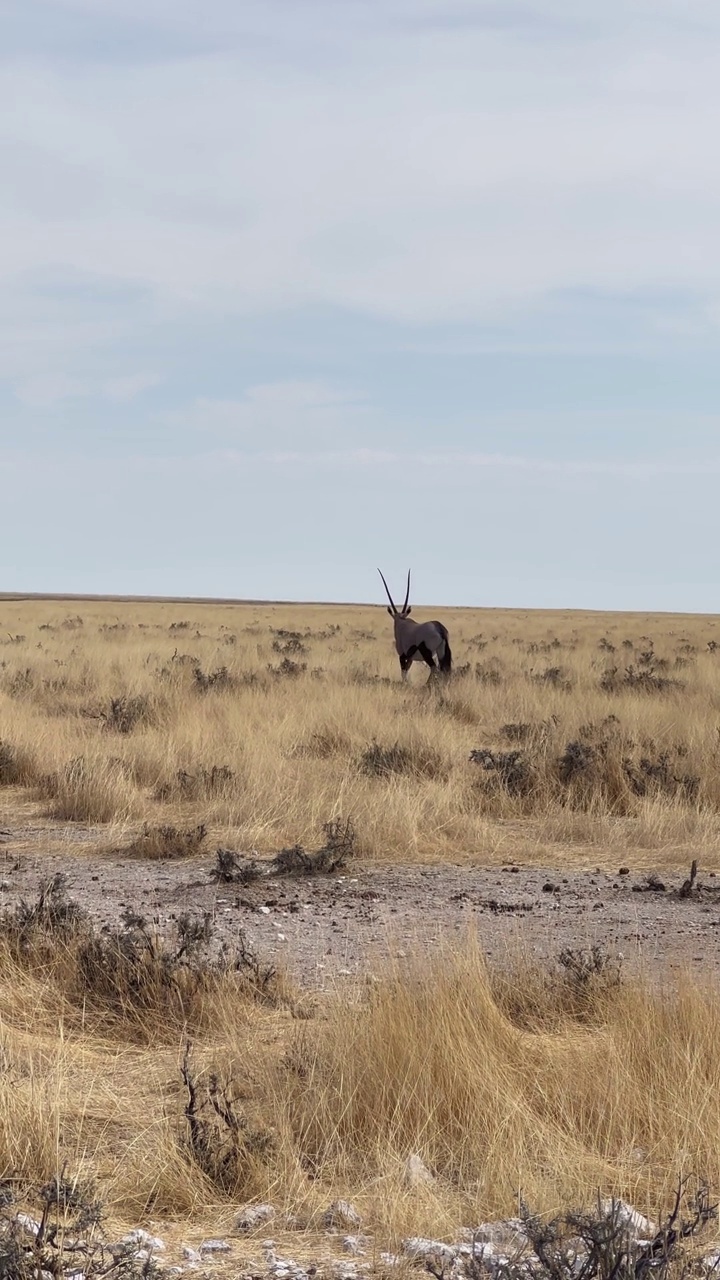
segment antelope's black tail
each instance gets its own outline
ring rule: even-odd
[[[449,642],[448,631],[442,623],[436,621],[434,625],[437,627],[442,637],[443,645],[441,650],[438,655],[439,665],[439,670],[445,674],[450,674],[452,669],[452,654]]]

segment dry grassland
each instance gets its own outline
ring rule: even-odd
[[[684,865],[693,847],[716,865],[720,851],[720,651],[720,629],[715,618],[445,610],[458,674],[448,683],[426,684],[426,669],[414,666],[408,688],[401,685],[389,619],[381,608],[84,603],[0,602],[0,734],[3,742],[0,781],[25,787],[53,820],[108,825],[108,839],[120,844],[147,824],[206,825],[213,840],[266,853],[293,842],[313,843],[323,822],[339,814],[352,817],[364,858],[401,861],[479,858],[483,861],[600,861],[606,849]]]
[[[102,937],[67,908],[6,917],[0,929],[0,1172],[27,1195],[62,1168],[96,1179],[110,1224],[149,1225],[176,1243],[231,1229],[233,1207],[250,1199],[268,1200],[297,1218],[288,1248],[297,1258],[327,1251],[318,1214],[337,1195],[353,1200],[381,1248],[409,1232],[452,1236],[458,1228],[516,1210],[518,1191],[539,1211],[590,1202],[597,1192],[621,1195],[652,1214],[666,1204],[679,1174],[692,1173],[720,1186],[720,1005],[716,986],[674,976],[672,983],[524,968],[489,974],[472,936],[461,948],[414,961],[351,993],[301,999],[280,975],[259,977],[228,957],[220,968],[134,930]],[[5,815],[30,804],[50,822],[100,825],[106,847],[125,847],[148,825],[208,826],[208,841],[270,852],[297,841],[315,846],[320,824],[339,814],[352,818],[365,859],[599,860],[606,857],[686,863],[688,850],[702,849],[704,866],[717,864],[720,847],[720,629],[714,619],[444,611],[459,675],[424,688],[424,671],[401,686],[386,613],[370,608],[5,602],[0,603],[0,775]],[[203,1106],[192,1129],[181,1072],[187,1039],[193,1046],[187,1065]],[[402,1176],[410,1154],[418,1153],[434,1175],[431,1183],[410,1189]],[[76,828],[67,855],[84,847]],[[278,1224],[259,1231],[284,1241]]]

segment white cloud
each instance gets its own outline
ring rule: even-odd
[[[44,408],[55,404],[60,401],[88,396],[92,392],[87,383],[62,373],[49,373],[22,380],[15,384],[14,391],[16,398],[24,404],[37,408]]]
[[[224,51],[137,65],[36,66],[29,62],[5,66],[0,81],[7,145],[6,182],[16,194],[0,220],[0,275],[56,263],[144,283],[175,298],[250,311],[320,302],[413,321],[482,317],[508,303],[574,287],[631,291],[664,287],[720,294],[720,256],[715,235],[720,207],[720,175],[707,159],[720,125],[720,85],[716,73],[717,18],[706,4],[695,10],[705,22],[695,29],[677,4],[657,6],[652,27],[647,4],[586,6],[578,23],[575,6],[531,4],[503,13],[497,6],[381,6],[243,5],[241,20],[228,3],[203,6],[202,23],[227,37]],[[155,4],[121,11],[172,31],[199,32],[202,25],[196,6]],[[117,5],[102,5],[106,18],[121,12]]]
[[[338,437],[351,439],[366,430],[377,429],[377,415],[353,393],[315,380],[298,380],[250,386],[242,399],[224,400],[198,398],[187,409],[160,414],[160,420],[178,430],[189,430],[223,438],[231,442],[242,442],[254,452],[267,451],[267,446],[294,445],[307,452],[323,443],[333,443]]]
[[[120,402],[128,402],[134,399],[144,391],[158,385],[162,380],[158,374],[138,372],[108,379],[101,384],[101,392],[109,399]]]

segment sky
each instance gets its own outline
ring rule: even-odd
[[[720,611],[720,163],[720,6],[710,0],[0,0],[0,590],[384,602],[378,565],[398,595],[412,565],[415,604]]]

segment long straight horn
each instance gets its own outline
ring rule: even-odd
[[[383,582],[390,604],[394,613],[397,614],[397,610],[395,605],[392,599],[389,589],[382,573],[378,568],[379,573]]]
[[[407,586],[406,595],[402,611],[404,614],[408,605],[410,590],[410,569],[408,572]]]

